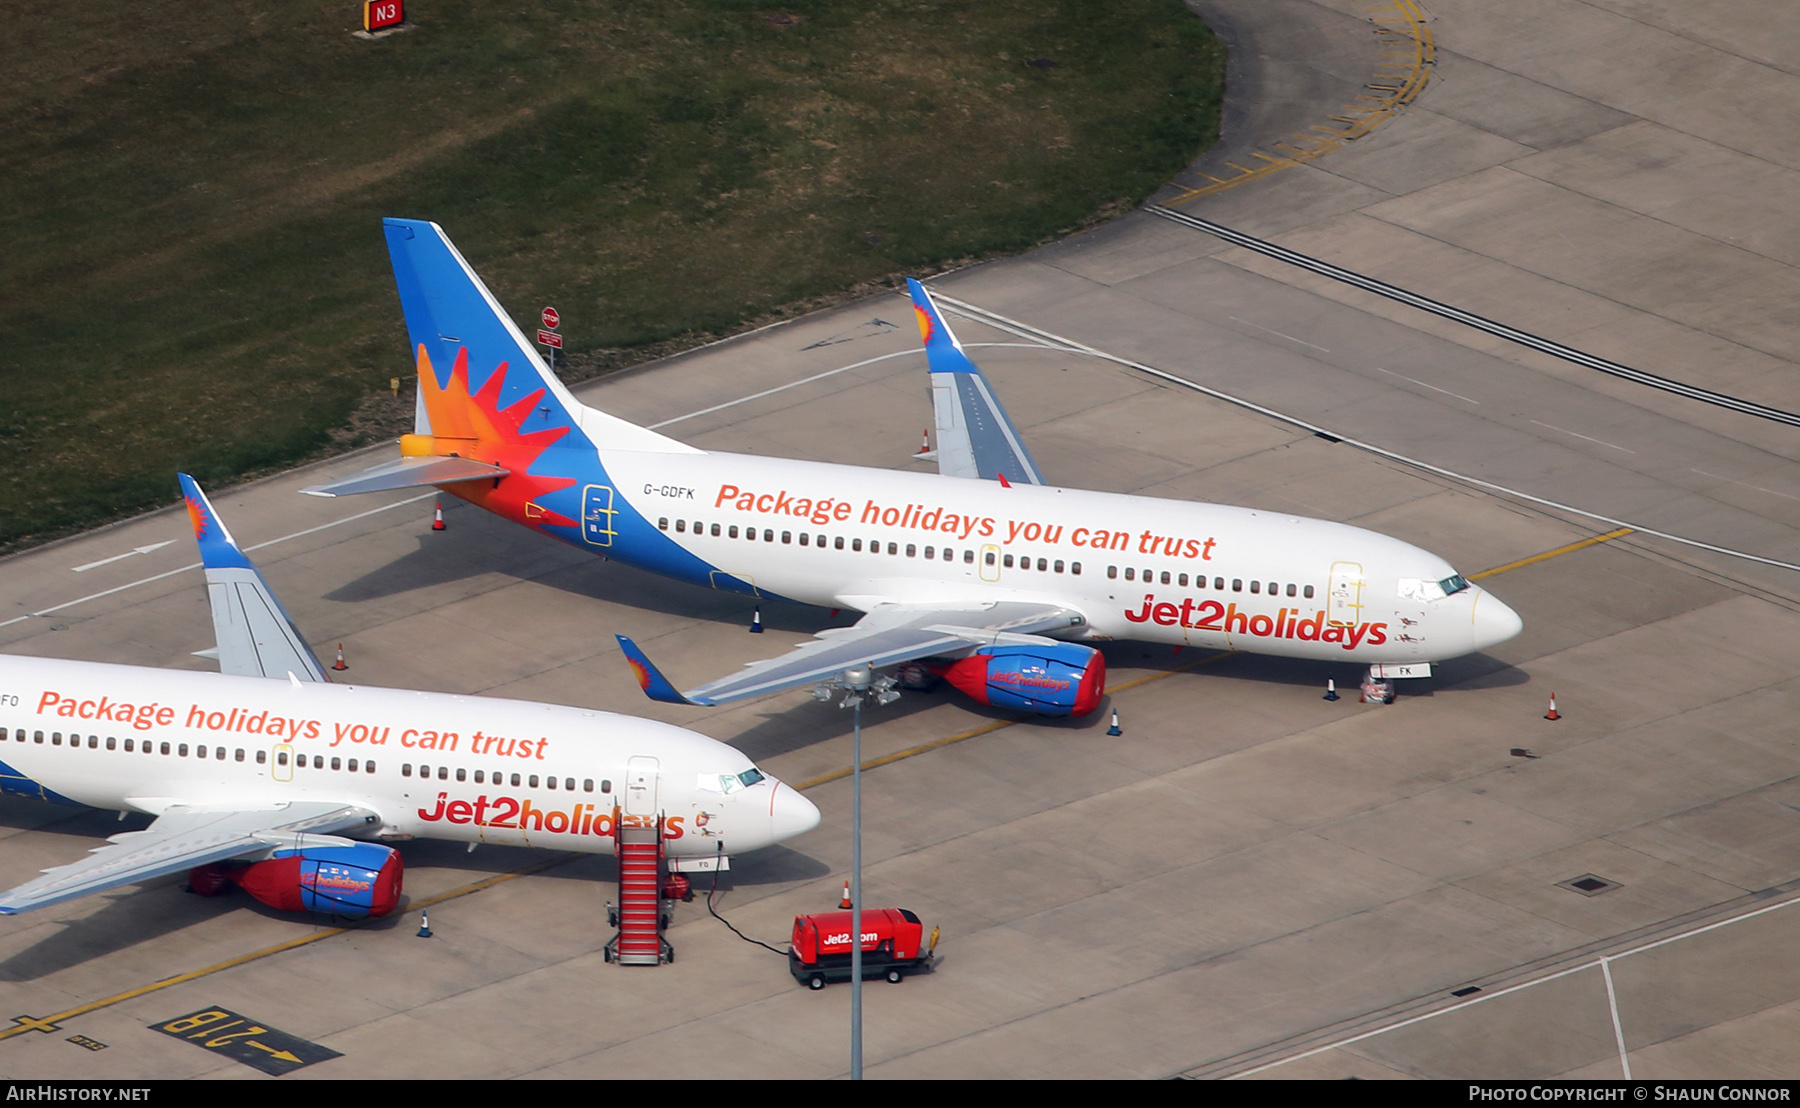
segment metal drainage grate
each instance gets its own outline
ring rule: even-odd
[[[1556,883],[1561,887],[1567,888],[1587,896],[1591,897],[1619,887],[1620,884],[1590,873]]]

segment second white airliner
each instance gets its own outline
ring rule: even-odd
[[[1512,610],[1428,550],[1356,526],[1247,508],[1064,488],[1047,485],[1021,436],[921,285],[909,282],[935,397],[937,475],[703,451],[581,404],[559,382],[437,224],[389,218],[385,229],[420,383],[415,433],[401,438],[401,459],[309,493],[330,495],[432,485],[569,544],[707,588],[864,612],[860,622],[698,687],[678,692],[626,638],[620,640],[646,691],[655,699],[713,705],[807,685],[830,685],[852,666],[928,668],[982,703],[1052,715],[1086,715],[1104,693],[1104,658],[1089,641],[1124,638],[1368,665],[1372,679],[1429,676],[1431,663],[1485,649],[1517,635],[1522,623]]]

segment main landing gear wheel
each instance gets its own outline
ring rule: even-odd
[[[814,973],[808,977],[807,982],[809,989],[814,990],[820,990],[824,988],[826,981],[823,975],[818,973]]]

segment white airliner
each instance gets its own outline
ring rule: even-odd
[[[1486,649],[1519,633],[1519,616],[1431,552],[1359,527],[1253,509],[1048,486],[1009,418],[921,285],[909,282],[929,364],[938,440],[938,475],[703,451],[578,403],[546,366],[438,225],[389,218],[386,234],[420,382],[414,433],[401,438],[401,459],[309,492],[326,496],[430,484],[575,546],[705,587],[866,612],[860,622],[686,692],[676,692],[627,638],[620,641],[648,694],[659,700],[714,705],[806,685],[829,685],[851,665],[896,666],[939,673],[979,702],[1051,715],[1088,713],[1104,693],[1104,657],[1084,642],[1120,638],[1362,664],[1378,679],[1428,676],[1432,662]]]
[[[355,918],[391,912],[401,893],[401,859],[387,843],[422,838],[611,853],[617,827],[662,825],[671,869],[727,869],[729,856],[781,842],[818,825],[818,809],[732,748],[676,726],[604,712],[513,700],[333,684],[254,565],[243,555],[194,481],[180,476],[206,572],[222,674],[0,655],[0,791],[157,817],[146,830],[117,835],[89,856],[0,894],[0,914],[14,914],[190,868],[196,890],[213,892],[233,882],[272,906]]]

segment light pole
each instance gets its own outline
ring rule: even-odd
[[[861,761],[860,720],[863,701],[873,682],[873,671],[865,665],[845,670],[843,684],[854,710],[852,787],[851,962],[851,1015],[850,1038],[851,1049],[850,1076],[852,1080],[862,1080],[862,958],[861,925],[863,900],[861,894]]]

